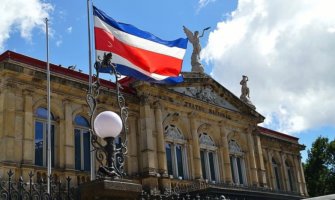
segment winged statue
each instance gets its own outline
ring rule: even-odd
[[[194,33],[187,28],[188,27],[183,26],[183,29],[188,39],[193,46],[193,50],[191,58],[192,71],[199,72],[203,72],[204,70],[202,65],[200,62],[200,53],[201,51],[200,38],[204,36],[204,33],[205,31],[210,29],[210,27],[208,27],[202,30],[202,34],[200,35],[199,36],[199,31],[195,31]]]

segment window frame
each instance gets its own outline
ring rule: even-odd
[[[273,179],[274,189],[277,190],[282,190],[282,180],[280,170],[280,166],[274,157],[273,159],[272,157],[271,164],[271,165],[273,173],[274,181]]]
[[[182,179],[187,180],[189,177],[188,167],[187,160],[187,155],[186,142],[183,135],[179,129],[175,126],[175,125],[171,124],[166,126],[164,130],[165,140],[165,151],[166,156],[167,172],[169,176],[178,179]],[[179,170],[177,150],[178,145],[180,148],[181,146],[182,166],[183,172],[183,176],[180,176]],[[167,145],[170,145],[171,153],[172,170],[173,174],[169,174],[169,167],[167,151]],[[171,130],[171,129],[175,131],[172,133],[167,131]]]
[[[90,171],[91,167],[91,162],[90,153],[88,155],[88,157],[85,153],[85,139],[84,134],[89,134],[88,137],[89,143],[88,147],[88,151],[89,153],[90,151],[90,146],[91,142],[90,139],[89,122],[84,116],[80,115],[76,115],[74,119],[74,134],[74,156],[75,160],[74,165],[75,170],[84,171]],[[76,142],[77,138],[76,137],[77,131],[78,129],[80,148],[80,168],[81,169],[77,168],[76,147]],[[80,125],[82,124],[77,124],[76,121],[77,117],[81,117],[82,118],[86,121],[87,125],[88,126]],[[85,156],[86,155],[89,161],[89,162],[88,166],[85,166],[85,160],[86,162]],[[85,167],[88,167],[86,170]]]
[[[229,154],[231,171],[232,175],[233,183],[237,185],[246,185],[248,184],[247,180],[246,171],[245,158],[244,160],[245,155],[241,148],[240,147],[235,140],[230,140],[228,144],[229,148]]]
[[[198,135],[200,136],[199,137],[200,157],[201,167],[203,179],[207,180],[213,183],[220,182],[219,169],[218,157],[217,152],[217,148],[212,138],[206,133],[202,133]],[[213,166],[211,166],[210,162],[210,158],[209,156],[211,152],[213,156]],[[211,168],[215,169],[214,170],[214,181],[212,175],[212,170]],[[204,162],[201,155],[203,153]],[[205,170],[205,175],[204,173]]]
[[[34,165],[37,166],[43,167],[47,167],[47,136],[48,120],[46,116],[44,119],[44,117],[38,114],[39,109],[44,109],[47,113],[48,111],[46,108],[42,107],[37,107],[34,112],[34,146],[35,144],[34,152]],[[43,143],[42,152],[42,165],[38,164],[37,165],[36,154],[36,130],[37,132],[36,126],[37,122],[42,124],[42,139]],[[52,157],[51,164],[53,168],[55,165],[55,152],[56,154],[55,147],[55,136],[57,124],[55,120],[55,118],[52,112],[50,112],[50,116],[51,122],[50,126],[51,128],[51,150],[52,152],[51,159]]]

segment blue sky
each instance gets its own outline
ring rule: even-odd
[[[300,138],[300,143],[310,148],[313,141],[319,136],[324,136],[334,140],[335,134],[335,101],[333,95],[335,91],[335,73],[333,69],[335,62],[335,17],[331,8],[335,7],[335,2],[330,0],[312,0],[307,2],[303,0],[297,0],[293,2],[289,0],[256,0],[252,1],[242,0],[171,0],[167,1],[147,0],[142,1],[126,0],[94,0],[93,4],[116,20],[131,24],[150,32],[163,39],[170,40],[185,36],[182,27],[184,25],[193,31],[210,26],[211,28],[201,40],[203,49],[201,57],[206,72],[236,95],[240,96],[240,88],[239,81],[243,75],[248,75],[251,100],[257,107],[257,111],[267,117],[263,126],[295,136]],[[3,0],[0,13],[4,13],[0,22],[0,51],[11,50],[45,61],[45,36],[43,18],[48,17],[50,22],[50,62],[64,66],[76,65],[78,69],[87,71],[88,61],[88,50],[86,1],[46,0]],[[189,43],[182,71],[190,71],[190,59],[192,47]],[[308,152],[302,151],[302,155],[305,160]]]

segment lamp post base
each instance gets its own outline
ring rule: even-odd
[[[99,179],[101,180],[96,180],[89,182],[84,183],[79,186],[80,199],[83,200],[90,200],[94,199],[105,200],[110,200],[114,199],[121,200],[133,200],[138,198],[141,193],[142,189],[142,185],[133,182],[128,180],[113,180]]]

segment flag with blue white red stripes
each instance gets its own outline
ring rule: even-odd
[[[148,32],[139,29],[129,24],[118,22],[113,19],[100,10],[93,6],[95,43],[96,55],[97,56],[103,57],[104,53],[112,52],[112,63],[116,64],[116,69],[120,74],[133,77],[139,80],[166,84],[170,84],[182,82],[183,78],[180,74],[184,55],[185,55],[188,40],[185,38],[180,38],[176,40],[170,41],[163,40]]]

